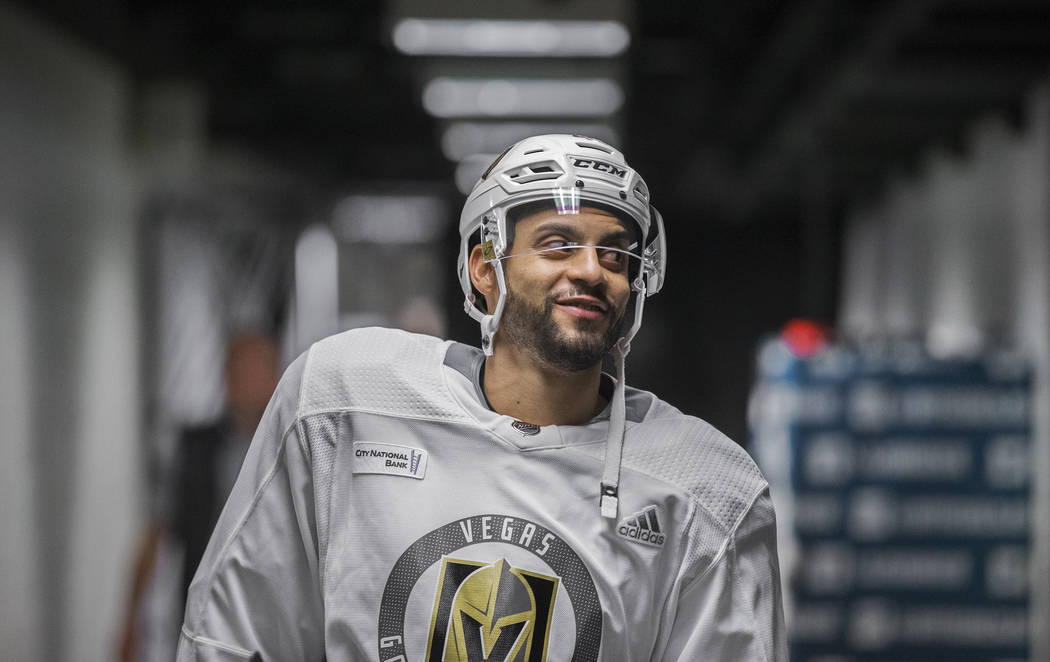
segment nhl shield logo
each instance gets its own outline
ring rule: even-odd
[[[546,662],[547,644],[558,582],[557,578],[514,568],[504,559],[490,564],[446,558],[442,565],[431,625],[426,658],[427,662]]]
[[[534,436],[540,433],[540,426],[520,420],[514,420],[511,424],[512,427],[524,436]]]

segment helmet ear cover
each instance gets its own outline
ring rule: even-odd
[[[645,269],[647,296],[655,294],[662,288],[666,273],[667,257],[666,238],[662,216],[656,208],[650,205],[650,229],[643,252],[643,265]]]

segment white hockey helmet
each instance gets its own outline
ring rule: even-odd
[[[648,187],[640,176],[626,162],[621,152],[600,140],[577,135],[551,134],[529,137],[511,146],[493,162],[472,189],[463,208],[459,226],[461,242],[457,266],[466,312],[481,324],[482,348],[487,355],[492,353],[492,338],[497,329],[504,305],[506,292],[502,263],[508,251],[508,211],[522,204],[549,200],[560,214],[574,214],[589,203],[614,210],[622,217],[632,219],[640,230],[641,243],[636,255],[642,262],[631,288],[644,295],[636,302],[635,322],[621,340],[628,344],[640,325],[643,298],[661,289],[665,272],[666,252],[662,218],[650,204]],[[497,304],[493,313],[486,313],[474,293],[468,267],[469,254],[475,238],[485,245],[487,255],[494,265],[499,291]]]

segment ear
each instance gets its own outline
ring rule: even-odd
[[[468,269],[471,281],[474,287],[484,296],[486,305],[485,309],[490,312],[498,295],[498,285],[494,267],[491,263],[485,261],[480,243],[472,248],[468,261]]]

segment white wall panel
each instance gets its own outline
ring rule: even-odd
[[[36,622],[39,611],[35,580],[38,575],[36,560],[37,528],[34,519],[31,461],[32,433],[29,400],[32,376],[29,359],[31,343],[27,321],[29,309],[24,241],[14,220],[0,173],[0,422],[0,501],[0,574],[0,647],[8,660],[40,660],[40,632]]]
[[[135,188],[127,155],[128,81],[119,69],[68,39],[62,32],[0,3],[0,213],[6,229],[18,228],[4,255],[2,310],[3,359],[13,359],[17,369],[4,377],[3,492],[14,499],[4,503],[4,541],[15,541],[14,552],[2,562],[16,565],[19,574],[3,572],[4,590],[0,592],[0,646],[4,660],[106,660],[112,657],[112,639],[123,596],[131,533],[139,510],[136,490],[139,448],[138,322],[134,209]],[[9,483],[5,472],[20,472]]]

